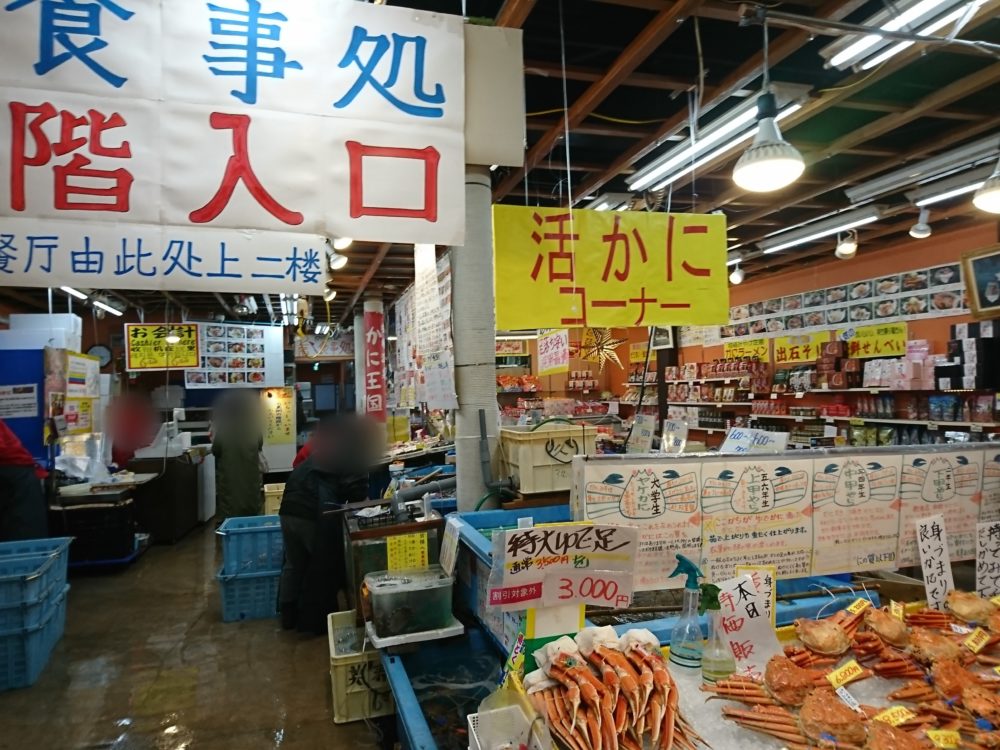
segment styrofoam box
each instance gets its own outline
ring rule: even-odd
[[[82,334],[82,317],[72,313],[52,314],[41,313],[35,314],[25,314],[11,313],[9,325],[11,330],[37,329],[63,329],[76,334]]]
[[[81,346],[80,334],[75,334],[64,329],[57,328],[51,330],[43,329],[0,330],[0,350],[40,350],[47,346],[59,349],[64,349],[78,352]]]
[[[285,483],[273,483],[264,485],[264,494],[265,498],[264,509],[264,515],[275,515],[279,513],[281,502],[285,487]]]
[[[592,455],[596,453],[596,438],[598,431],[595,426],[585,425],[546,424],[533,431],[528,427],[504,427],[500,434],[502,451],[522,493],[538,493],[570,490],[572,484],[571,475],[572,459],[574,455]]]
[[[356,627],[356,612],[350,611],[330,613],[328,617],[328,632],[334,723],[344,723],[394,714],[395,710],[390,687],[380,661],[379,652],[366,641],[364,629]],[[343,644],[338,648],[336,634],[349,630],[353,631],[356,650],[345,650]]]

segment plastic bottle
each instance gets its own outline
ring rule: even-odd
[[[704,577],[698,567],[683,555],[677,553],[676,558],[678,562],[677,569],[669,576],[687,575],[687,580],[684,588],[681,614],[671,632],[669,659],[671,663],[688,668],[701,668],[704,644],[698,615],[699,601],[701,592],[698,579]]]
[[[712,584],[702,584],[702,609],[707,611],[709,616],[709,634],[702,657],[702,675],[704,683],[713,684],[719,680],[727,678],[736,671],[735,659],[724,637],[724,633],[721,623],[721,610],[718,598],[719,588]]]

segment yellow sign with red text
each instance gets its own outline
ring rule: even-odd
[[[792,364],[811,363],[815,361],[821,352],[823,344],[829,341],[829,331],[821,331],[808,334],[783,336],[774,339],[774,361],[775,365],[786,364]]]
[[[906,352],[906,343],[908,335],[907,324],[902,322],[899,323],[887,323],[836,330],[836,339],[846,341],[847,356],[857,358],[896,357],[903,356]]]
[[[612,327],[663,325],[711,325],[729,322],[729,288],[726,265],[726,223],[724,215],[672,214],[653,212],[575,210],[499,205],[493,207],[496,320],[498,329],[554,328],[591,326]]]
[[[856,660],[852,659],[841,667],[832,671],[827,675],[827,679],[834,689],[841,687],[855,680],[859,679],[865,675],[865,670]]]
[[[761,338],[738,341],[727,341],[724,345],[724,357],[727,359],[734,359],[755,358],[762,362],[770,362],[770,339]]]

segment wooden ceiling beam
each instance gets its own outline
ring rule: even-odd
[[[632,139],[649,137],[653,131],[650,127],[643,126],[618,125],[613,123],[587,122],[581,122],[570,129],[574,133],[597,136]],[[562,120],[543,119],[528,117],[526,125],[528,131],[548,131],[555,127],[562,128]]]
[[[601,79],[591,84],[583,94],[570,105],[564,116],[566,129],[571,130],[589,115],[671,35],[698,4],[701,0],[679,0],[674,4],[659,12],[628,44]],[[528,150],[523,167],[513,170],[494,190],[494,201],[499,200],[520,183],[525,173],[531,170],[551,152],[564,133],[564,126],[561,120],[544,133]]]
[[[884,113],[898,113],[907,111],[909,107],[905,105],[898,105],[885,102],[867,101],[856,101],[846,100],[839,103],[836,107],[846,109]],[[984,118],[983,113],[944,109],[928,112],[924,116],[932,118],[966,121],[978,121]]]
[[[668,75],[634,72],[623,79],[621,86],[655,90],[678,91],[687,91],[696,87],[696,81],[692,79],[685,79]],[[525,74],[543,77],[553,77],[561,80],[562,68],[559,62],[532,60],[525,62]],[[566,78],[573,81],[592,82],[599,81],[605,73],[597,68],[566,65]]]
[[[568,168],[572,171],[595,172],[604,170],[604,165],[593,162],[571,162]],[[564,173],[567,169],[565,162],[559,161],[546,161],[539,164],[535,170],[547,170]],[[629,174],[635,171],[634,168],[629,167],[622,174]]]
[[[0,288],[0,299],[7,298],[21,304],[33,309],[47,311],[48,305],[46,300],[33,297],[26,293],[9,288]],[[74,300],[78,305],[82,305],[82,300]]]
[[[687,126],[689,114],[686,107],[682,109],[667,119],[650,135],[629,148],[610,164],[606,171],[592,177],[578,185],[575,201],[596,191],[620,173],[621,169],[630,166],[662,145],[665,139],[675,135]],[[702,106],[703,113],[723,102],[735,92],[745,87],[759,77],[763,61],[763,53],[757,53],[737,68],[715,87],[715,96],[705,99]],[[769,45],[769,62],[773,67],[797,51],[811,40],[810,32],[799,30],[788,30],[775,37]],[[857,0],[829,0],[815,12],[817,18],[840,18],[856,6]]]
[[[392,243],[382,243],[378,248],[375,256],[371,261],[362,276],[355,291],[338,321],[338,325],[343,325],[352,312],[355,306],[360,299],[370,283],[375,276],[381,264],[392,246]]]
[[[536,5],[536,0],[505,0],[494,21],[494,26],[519,29],[522,28],[528,17]]]

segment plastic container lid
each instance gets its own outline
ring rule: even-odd
[[[424,568],[419,568],[394,571],[379,571],[366,574],[364,580],[366,586],[373,596],[388,593],[393,593],[417,591],[442,587],[453,583],[453,578],[445,573],[441,565],[437,564]]]

